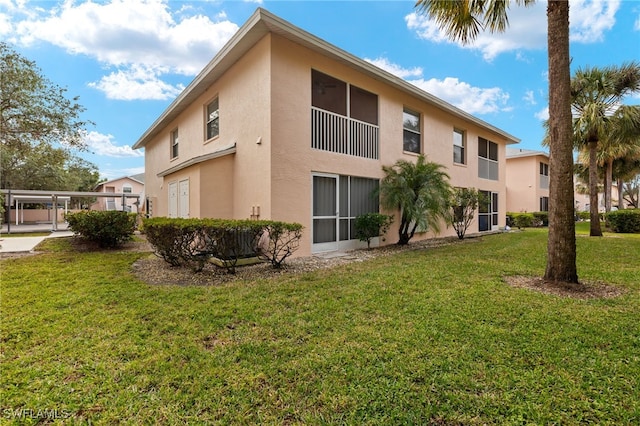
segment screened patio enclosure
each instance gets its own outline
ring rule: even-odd
[[[312,177],[313,183],[312,231],[313,237],[312,251],[316,253],[322,252],[353,249],[363,245],[355,236],[355,218],[364,213],[379,213],[379,202],[377,194],[379,183],[377,179],[322,173],[314,173]],[[379,241],[375,240],[372,244],[377,245]]]

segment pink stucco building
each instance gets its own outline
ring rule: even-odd
[[[413,160],[420,153],[446,167],[453,186],[478,188],[488,195],[489,203],[478,213],[470,232],[490,231],[504,225],[506,210],[506,145],[519,142],[517,138],[447,103],[393,75],[330,44],[262,9],[258,9],[194,80],[155,121],[133,146],[145,149],[145,189],[151,216],[273,219],[304,224],[305,232],[298,255],[351,248],[359,245],[353,234],[353,220],[359,214],[379,210],[378,200],[370,196],[383,176],[382,166],[394,164],[398,159]],[[397,242],[397,228],[392,228],[387,235],[386,244]],[[430,238],[432,234],[425,232],[415,238]],[[453,230],[445,228],[444,234],[455,234]]]

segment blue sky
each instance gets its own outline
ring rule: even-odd
[[[144,152],[131,150],[132,145],[258,7],[262,7],[301,28],[357,56],[367,60],[521,139],[520,148],[541,149],[542,122],[547,112],[546,2],[540,1],[530,8],[511,6],[509,31],[500,35],[483,34],[471,45],[464,46],[448,41],[433,23],[415,12],[414,1],[166,1],[162,0],[56,1],[0,0],[0,39],[11,44],[16,51],[37,64],[48,79],[67,90],[69,97],[79,96],[79,103],[86,108],[83,118],[94,122],[85,137],[91,151],[80,155],[98,166],[102,177],[110,179],[142,172],[144,168]],[[572,68],[611,65],[640,59],[640,0],[571,0],[571,42]],[[640,104],[639,97],[624,102],[630,104]]]

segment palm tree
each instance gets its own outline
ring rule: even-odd
[[[597,200],[598,194],[597,188],[598,180],[597,174],[598,158],[598,152],[601,142],[608,142],[610,147],[620,145],[632,135],[640,122],[638,107],[629,107],[621,106],[621,102],[625,96],[636,91],[640,90],[640,64],[633,62],[618,67],[614,66],[600,68],[594,67],[589,67],[577,70],[571,82],[572,107],[575,115],[574,122],[574,137],[580,147],[588,150],[589,156],[590,218],[590,236],[602,236]],[[606,186],[605,191],[610,201],[611,176],[607,174],[609,180],[605,179]]]
[[[424,229],[428,227],[439,233],[441,221],[446,218],[451,188],[448,181],[449,177],[443,170],[444,166],[439,164],[426,161],[425,155],[420,155],[415,163],[404,160],[399,160],[392,166],[382,166],[386,176],[381,181],[379,190],[381,197],[381,203],[384,208],[390,210],[399,209],[401,214],[398,245],[406,245],[414,235],[417,229]]]
[[[550,177],[549,233],[547,251],[547,263],[544,277],[548,280],[571,283],[577,283],[576,249],[574,213],[572,125],[571,110],[569,35],[569,3],[565,0],[549,0],[547,4],[549,83],[549,116]],[[503,32],[508,25],[507,12],[510,0],[417,0],[416,9],[434,19],[452,38],[467,42],[476,38],[480,30],[486,28],[493,32]],[[516,4],[527,6],[535,2],[532,0],[515,0]]]

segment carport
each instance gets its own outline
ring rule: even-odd
[[[65,211],[71,198],[91,198],[95,197],[122,198],[123,210],[126,198],[136,198],[136,213],[139,213],[140,199],[141,194],[123,193],[85,192],[63,191],[22,190],[2,189],[0,192],[5,195],[5,205],[9,210],[15,202],[16,212],[16,224],[18,224],[19,205],[26,203],[51,203],[56,210],[64,201]],[[52,226],[52,231],[57,231],[58,227],[57,210],[54,211]],[[6,224],[8,225],[7,233],[11,234],[10,221]]]

